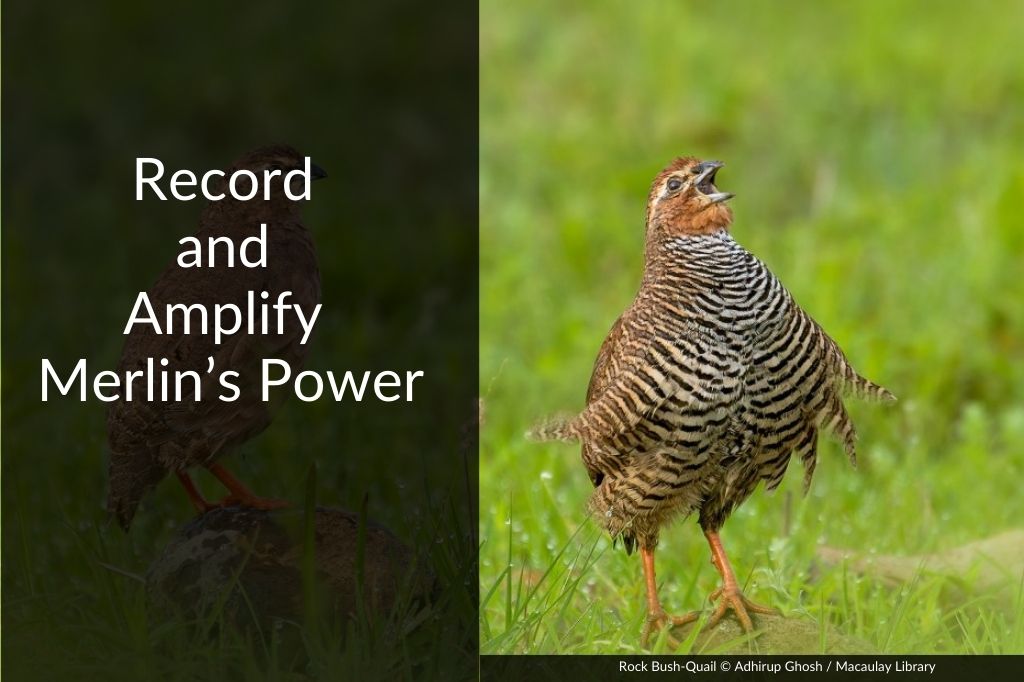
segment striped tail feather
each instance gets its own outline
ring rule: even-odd
[[[843,447],[852,466],[856,467],[857,463],[855,443],[856,439],[856,429],[838,394],[833,393],[818,412],[816,419],[818,429],[834,437]]]
[[[896,397],[886,388],[869,380],[858,374],[843,353],[830,338],[831,346],[831,363],[837,376],[839,385],[842,392],[853,397],[871,402],[891,403],[896,401]]]
[[[892,403],[897,400],[894,394],[884,387],[869,380],[857,373],[837,343],[811,318],[811,322],[817,330],[824,355],[824,359],[836,384],[842,394],[847,395],[870,402]]]
[[[817,453],[818,431],[816,427],[810,427],[805,432],[803,437],[797,447],[795,454],[799,455],[804,469],[803,488],[804,496],[809,492],[810,487],[816,467],[817,461]]]
[[[537,442],[559,441],[568,442],[576,442],[580,440],[580,435],[577,424],[578,419],[574,417],[558,416],[541,422],[532,427],[526,434],[527,439]]]
[[[897,400],[896,396],[884,387],[861,376],[847,364],[847,374],[843,375],[842,385],[844,392],[857,398],[871,402],[892,403]]]

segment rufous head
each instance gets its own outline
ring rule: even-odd
[[[280,144],[257,148],[244,154],[227,168],[211,178],[208,190],[214,195],[227,195],[211,202],[229,205],[240,203],[255,207],[265,205],[266,189],[269,184],[269,196],[271,204],[294,204],[295,200],[288,198],[284,191],[284,181],[288,178],[292,196],[303,194],[303,177],[288,176],[295,171],[303,171],[306,167],[306,157],[288,145]],[[326,171],[310,160],[309,167],[309,180],[313,181],[327,177]],[[204,175],[203,193],[207,192],[206,180]],[[254,178],[258,187],[253,187]]]
[[[655,178],[649,196],[647,210],[647,233],[649,238],[658,233],[675,236],[710,234],[728,227],[732,220],[732,210],[724,203],[735,195],[719,191],[714,183],[717,171],[725,164],[718,161],[704,161],[691,157],[681,157],[676,159]]]

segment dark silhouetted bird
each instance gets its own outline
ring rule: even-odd
[[[192,400],[191,382],[184,382],[186,399],[180,402],[133,400],[118,400],[110,405],[107,422],[110,451],[108,509],[125,529],[130,525],[142,497],[173,471],[200,513],[215,506],[201,497],[189,474],[189,468],[205,467],[223,483],[230,493],[220,504],[272,509],[285,503],[257,497],[217,462],[219,458],[265,429],[272,419],[273,404],[261,401],[260,378],[262,359],[275,358],[287,361],[294,370],[303,364],[309,345],[301,343],[302,328],[293,311],[288,310],[280,334],[274,319],[270,334],[260,334],[262,319],[255,320],[254,334],[249,334],[247,324],[217,345],[213,334],[157,334],[151,325],[135,325],[126,340],[117,370],[118,374],[145,369],[148,358],[168,360],[167,372],[192,370],[204,378],[199,401]],[[262,179],[266,170],[282,172],[274,177],[269,201],[259,191],[251,201],[236,200],[229,192],[223,200],[211,201],[202,212],[196,237],[205,245],[211,237],[229,237],[236,246],[260,232],[260,223],[267,223],[266,267],[217,267],[181,268],[176,260],[167,266],[147,295],[159,318],[168,304],[201,304],[211,312],[216,304],[233,304],[246,311],[249,292],[268,292],[272,302],[280,292],[292,291],[291,303],[299,304],[308,319],[320,300],[321,290],[316,254],[311,235],[301,220],[300,203],[285,196],[282,179],[288,172],[303,167],[305,158],[288,146],[272,146],[254,150],[237,161],[225,174],[246,168]],[[218,377],[225,371],[237,372],[238,399],[233,402],[218,401]],[[312,179],[325,176],[319,167],[311,166]],[[226,180],[212,194],[226,193]],[[208,373],[209,358],[213,358],[215,371]],[[238,194],[248,194],[243,181]]]
[[[733,216],[725,202],[734,195],[717,190],[714,179],[722,163],[679,157],[656,177],[647,202],[645,272],[636,298],[614,324],[597,357],[583,412],[574,418],[537,427],[534,437],[582,442],[582,458],[596,489],[589,504],[595,515],[628,552],[639,546],[646,583],[649,616],[643,636],[645,642],[653,629],[695,621],[697,614],[667,617],[657,595],[653,556],[662,527],[674,518],[696,512],[723,584],[710,597],[718,602],[709,623],[713,625],[731,608],[745,630],[754,628],[749,614],[772,611],[744,598],[718,534],[727,517],[763,482],[768,490],[778,486],[792,455],[803,461],[805,490],[815,469],[818,433],[834,434],[855,462],[855,429],[842,403],[843,395],[890,402],[892,394],[856,373],[836,343],[802,309],[764,264],[738,244],[727,231]]]

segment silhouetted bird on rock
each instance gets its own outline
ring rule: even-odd
[[[168,360],[167,372],[194,370],[202,379],[201,400],[194,401],[189,380],[182,401],[117,400],[110,405],[107,422],[110,451],[108,508],[124,529],[130,525],[142,497],[170,473],[175,473],[200,513],[219,505],[235,505],[269,509],[286,503],[257,497],[218,462],[221,457],[264,430],[271,422],[274,404],[261,401],[260,378],[262,359],[279,358],[296,370],[306,359],[309,345],[301,343],[302,328],[293,310],[288,311],[280,334],[275,320],[268,335],[259,333],[263,323],[258,320],[251,335],[246,325],[217,345],[213,334],[158,334],[150,324],[134,325],[126,340],[117,370],[118,374],[145,369],[148,358]],[[308,318],[320,301],[321,291],[316,254],[311,234],[301,221],[300,202],[287,198],[282,179],[291,171],[304,167],[304,157],[287,145],[255,149],[238,160],[225,174],[246,168],[262,179],[265,171],[282,171],[271,179],[271,197],[266,201],[261,190],[252,200],[242,201],[229,194],[226,179],[212,193],[226,193],[223,199],[210,202],[202,212],[196,237],[205,245],[211,237],[230,237],[235,245],[259,233],[261,223],[267,223],[266,267],[226,266],[183,268],[176,261],[167,266],[147,294],[157,315],[171,304],[201,304],[211,311],[216,304],[233,304],[245,311],[249,292],[269,292],[271,301],[281,292],[292,291],[291,302],[300,306]],[[216,505],[201,498],[188,470],[204,466],[223,483],[230,494]],[[219,401],[218,377],[225,371],[237,372],[238,399],[232,402]],[[326,176],[320,168],[311,165],[311,179]],[[247,194],[244,178],[238,185],[242,195]],[[212,356],[214,372],[208,372]]]

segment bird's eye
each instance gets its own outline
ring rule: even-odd
[[[681,180],[677,178],[671,178],[667,184],[667,189],[671,191],[675,191],[681,188],[682,184]]]

